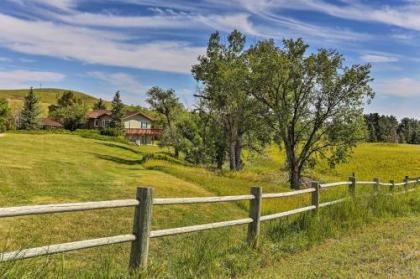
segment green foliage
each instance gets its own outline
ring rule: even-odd
[[[100,131],[101,136],[102,135],[116,137],[123,136],[123,133],[121,129],[111,128],[107,128]]]
[[[40,116],[39,100],[38,98],[31,87],[28,93],[29,94],[25,96],[24,101],[24,106],[22,111],[20,115],[19,124],[19,128],[28,130],[37,129],[39,128]]]
[[[106,105],[104,101],[100,98],[99,99],[93,106],[93,110],[104,110],[106,109]]]
[[[10,111],[9,105],[6,99],[2,98],[0,98],[0,133],[5,131],[8,127],[8,126],[10,119],[11,114]]]
[[[394,116],[390,116],[380,115],[377,113],[372,113],[364,116],[366,124],[367,132],[367,140],[370,142],[389,142],[398,143],[398,120]]]
[[[49,105],[49,117],[57,120],[63,124],[64,128],[73,131],[79,128],[84,125],[86,119],[86,115],[88,108],[82,101],[75,96],[73,92],[67,91],[57,99],[57,104]]]
[[[292,40],[284,40],[282,48],[277,47],[273,40],[259,42],[248,51],[249,66],[250,70],[248,92],[254,97],[256,102],[264,106],[266,110],[272,112],[271,117],[267,119],[278,143],[285,148],[291,188],[299,188],[301,183],[301,174],[305,168],[313,167],[317,159],[327,160],[331,166],[346,160],[355,144],[364,138],[363,107],[364,101],[373,98],[374,94],[369,85],[370,80],[370,65],[354,65],[348,68],[343,65],[344,57],[335,50],[320,49],[317,53],[306,55],[307,46],[302,39]]]
[[[118,129],[122,130],[123,128],[122,119],[124,115],[124,114],[123,110],[124,106],[121,100],[119,91],[117,91],[113,99],[112,103],[111,118],[111,122],[110,124],[112,128]]]
[[[164,132],[160,140],[160,146],[172,146],[175,152],[174,156],[178,158],[179,153],[182,148],[182,140],[178,130],[177,129],[177,123],[182,116],[183,113],[185,112],[183,106],[179,101],[175,94],[175,91],[172,89],[164,90],[158,87],[153,87],[147,91],[147,96],[148,96],[146,101],[150,104],[151,108],[162,116],[164,124]]]
[[[226,153],[229,157],[229,165],[231,170],[239,170],[243,167],[242,148],[257,149],[270,140],[266,123],[263,119],[267,113],[262,106],[253,101],[253,97],[246,93],[247,82],[246,78],[248,72],[246,54],[244,50],[246,36],[235,30],[229,34],[226,45],[222,43],[218,32],[211,34],[208,45],[206,55],[198,57],[198,64],[193,66],[192,71],[194,78],[204,84],[199,96],[199,103],[200,115],[203,119],[201,126],[215,121],[219,125],[211,126],[211,130],[216,133],[219,138],[215,141],[204,139],[208,147],[216,150],[213,154],[219,157],[214,161],[219,161],[218,165],[219,169]],[[210,143],[217,143],[211,147]]]

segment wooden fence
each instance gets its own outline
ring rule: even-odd
[[[117,200],[77,203],[56,204],[0,208],[0,218],[41,214],[93,210],[109,208],[135,207],[133,226],[133,232],[128,234],[45,246],[4,253],[0,253],[0,262],[22,259],[106,245],[120,243],[131,242],[131,248],[129,264],[131,269],[146,268],[147,262],[150,238],[156,238],[173,235],[240,225],[248,225],[247,243],[254,248],[258,245],[258,240],[261,222],[267,221],[308,211],[317,211],[321,208],[342,202],[354,196],[356,191],[356,185],[372,185],[376,194],[381,186],[389,187],[390,195],[414,191],[416,185],[420,184],[420,177],[410,180],[407,175],[401,183],[396,183],[392,180],[387,183],[380,182],[376,177],[373,181],[357,181],[353,175],[348,181],[322,184],[313,181],[311,188],[287,192],[275,193],[263,193],[261,187],[252,187],[249,195],[182,198],[153,198],[153,188],[137,188],[136,199]],[[151,230],[152,209],[154,205],[163,205],[209,203],[239,201],[245,201],[250,200],[249,213],[249,218],[183,227],[158,230]],[[311,192],[311,205],[283,212],[261,216],[262,199],[282,198],[299,195]],[[341,199],[320,203],[320,190],[343,185],[348,186],[350,196]],[[395,186],[403,186],[405,191],[395,192]]]

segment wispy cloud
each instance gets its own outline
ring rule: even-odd
[[[380,55],[374,54],[367,54],[361,56],[361,60],[365,62],[378,63],[382,63],[395,62],[399,61],[399,58],[395,56]]]
[[[407,77],[403,77],[401,78],[389,79],[381,81],[376,82],[374,85],[375,90],[378,94],[392,96],[402,97],[406,98],[415,97],[420,97],[420,79],[409,78]]]
[[[117,90],[121,91],[121,95],[124,102],[129,103],[138,104],[140,103],[144,105],[145,97],[145,93],[147,89],[134,75],[129,74],[122,72],[112,72],[112,73],[97,71],[89,72],[88,71],[87,75],[104,83],[106,88],[109,88],[110,92],[103,92],[99,94],[105,98],[110,99],[110,95]]]
[[[19,52],[71,59],[76,59],[87,63],[149,69],[182,73],[189,73],[191,65],[199,54],[203,53],[204,48],[191,46],[185,42],[163,41],[155,41],[150,43],[138,44],[128,42],[131,38],[120,33],[72,26],[43,21],[29,21],[2,14],[0,14],[0,45]]]
[[[0,71],[0,88],[21,88],[25,87],[36,86],[41,83],[52,82],[57,82],[61,81],[65,78],[65,74],[54,72],[38,71],[18,70],[12,71]]]

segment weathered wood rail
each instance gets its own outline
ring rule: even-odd
[[[262,187],[252,187],[249,195],[224,196],[212,197],[174,198],[153,198],[153,188],[137,188],[136,199],[115,200],[92,202],[57,204],[41,205],[0,208],[0,218],[53,213],[57,213],[127,207],[135,207],[135,211],[133,223],[133,232],[128,234],[57,244],[4,253],[0,253],[0,262],[16,260],[95,247],[120,243],[131,242],[131,248],[129,265],[131,269],[146,268],[150,238],[156,238],[213,229],[248,224],[248,230],[247,243],[253,247],[257,248],[261,222],[275,219],[309,211],[317,211],[321,208],[343,202],[355,196],[356,185],[373,185],[374,193],[378,193],[380,186],[389,187],[390,195],[406,193],[417,190],[413,186],[420,185],[420,176],[410,180],[407,175],[402,182],[396,183],[392,180],[386,183],[380,182],[378,178],[374,178],[373,181],[357,181],[353,175],[348,181],[321,184],[313,181],[311,188],[287,192],[275,193],[262,193]],[[157,230],[151,230],[152,209],[154,205],[165,205],[243,201],[250,201],[248,218],[182,227]],[[261,215],[262,199],[268,199],[289,197],[311,193],[311,205],[304,207],[267,215]],[[350,196],[341,199],[320,203],[320,192],[329,188],[338,186],[348,186]],[[405,191],[395,192],[395,186],[403,186]]]

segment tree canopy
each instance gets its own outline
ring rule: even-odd
[[[354,65],[347,67],[343,65],[344,57],[335,50],[320,49],[317,53],[307,54],[308,45],[301,39],[293,40],[283,40],[283,47],[277,47],[272,40],[263,41],[259,42],[248,51],[249,68],[248,92],[273,115],[268,120],[271,124],[277,143],[285,148],[291,188],[300,188],[302,171],[307,167],[313,166],[318,158],[327,159],[331,166],[344,161],[358,141],[364,139],[363,105],[365,100],[373,99],[374,93],[369,84],[372,79],[370,75],[370,65]]]

